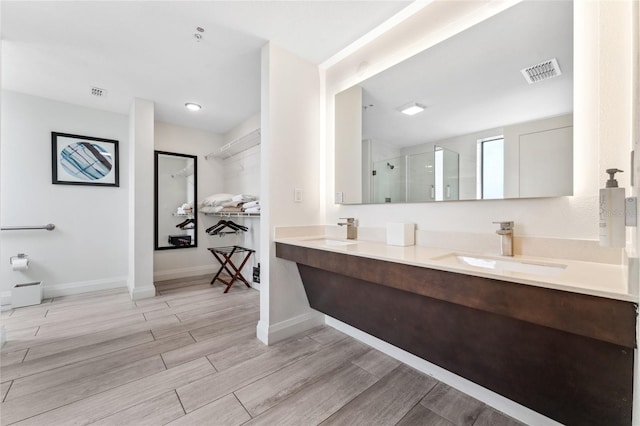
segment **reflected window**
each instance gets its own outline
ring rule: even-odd
[[[504,196],[504,136],[493,138],[480,141],[481,167],[482,167],[481,176],[481,199],[502,199]]]

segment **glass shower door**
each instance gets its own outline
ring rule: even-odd
[[[372,202],[377,203],[406,202],[406,157],[397,157],[373,162],[372,179]]]

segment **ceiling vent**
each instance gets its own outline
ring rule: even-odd
[[[91,87],[91,95],[98,97],[106,97],[107,93],[108,92],[104,89],[96,87]]]
[[[551,59],[527,68],[521,70],[524,77],[529,84],[531,84],[552,78],[558,76],[562,74],[557,61],[556,58]]]

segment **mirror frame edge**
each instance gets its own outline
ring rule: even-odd
[[[186,154],[159,150],[154,150],[154,251],[182,249],[198,248],[198,230],[197,207],[197,183],[198,179],[197,170],[197,155]],[[194,211],[193,216],[195,229],[193,245],[188,246],[179,246],[159,247],[158,222],[158,211],[159,207],[158,198],[158,157],[162,154],[194,159]]]

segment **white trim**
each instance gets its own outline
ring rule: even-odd
[[[268,339],[269,331],[269,327],[267,323],[261,320],[257,323],[256,330],[256,336],[260,341],[266,345],[270,344],[269,343]]]
[[[534,424],[540,426],[561,426],[561,424],[553,420],[481,386],[401,349],[351,326],[325,314],[325,324],[330,326],[374,348],[423,373],[433,377],[442,382],[526,424]]]
[[[263,321],[259,321],[257,327],[257,338],[267,345],[271,345],[283,340],[301,333],[312,328],[325,324],[325,316],[317,311],[312,310],[309,312],[280,322],[270,326]]]
[[[5,291],[0,293],[0,311],[6,311],[11,309],[11,291],[9,290],[10,291]]]
[[[112,278],[100,279],[96,280],[65,283],[51,285],[45,284],[43,287],[43,297],[44,299],[92,292],[127,287],[127,277],[114,277]],[[0,294],[0,311],[11,310],[11,291],[5,291]]]
[[[123,288],[127,287],[127,276],[94,280],[49,285],[45,284],[43,288],[44,290],[43,298],[51,298],[98,291],[119,288]]]
[[[154,281],[160,281],[204,275],[217,273],[218,268],[214,265],[207,265],[203,266],[198,266],[182,268],[154,271]]]
[[[154,297],[156,294],[156,289],[154,285],[142,287],[134,287],[133,290],[129,289],[130,295],[133,301]]]

